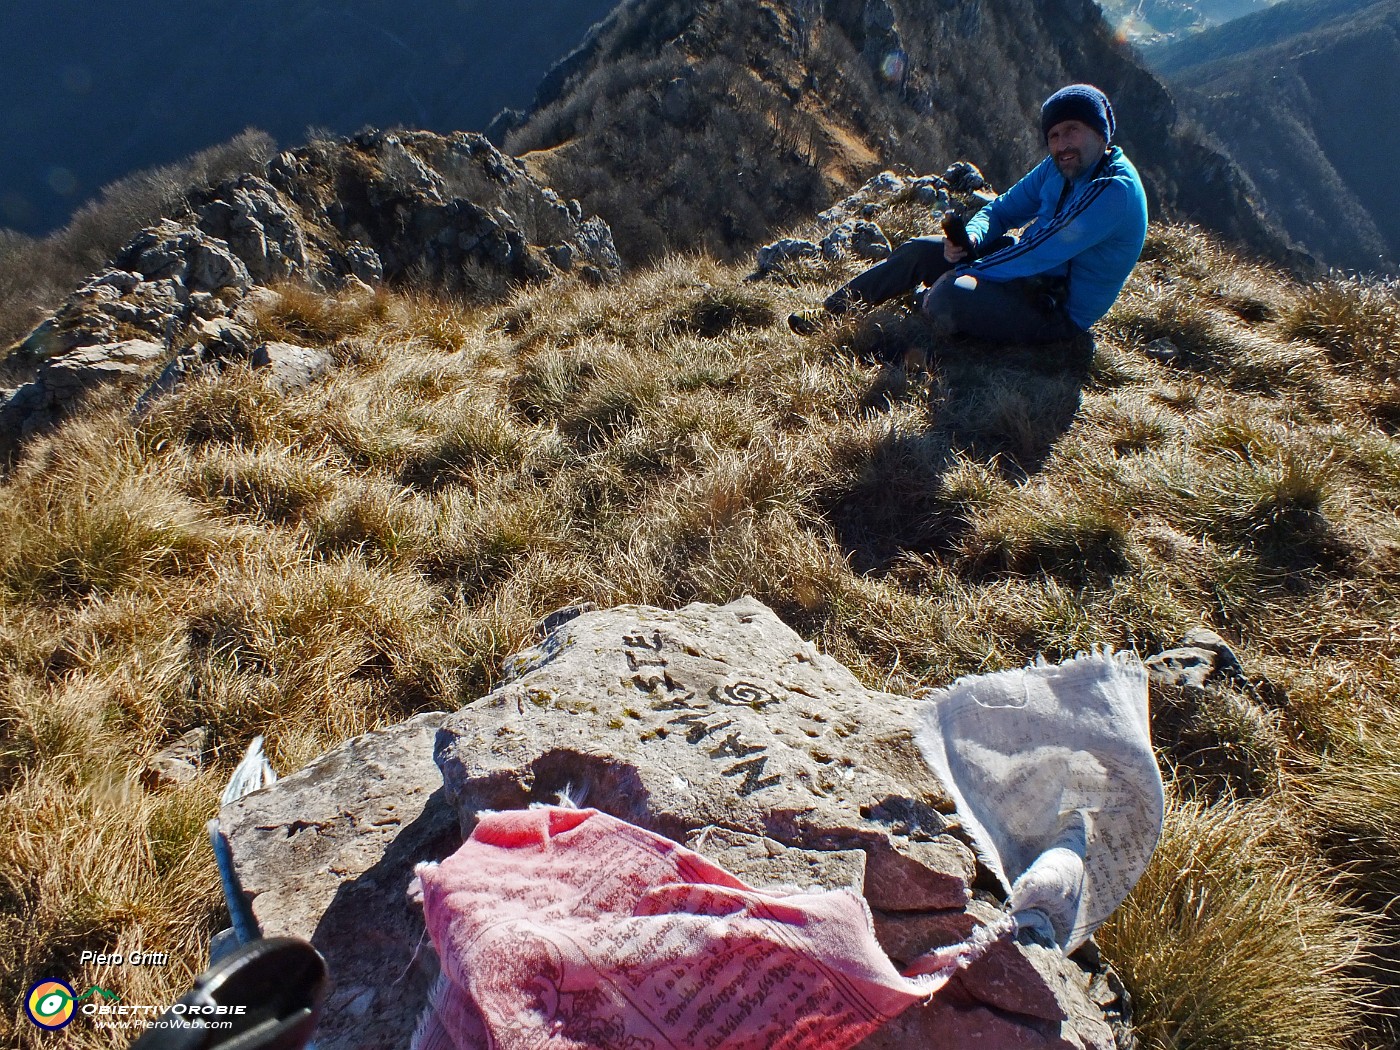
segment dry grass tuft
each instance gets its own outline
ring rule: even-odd
[[[1328,877],[1315,864],[1297,856],[1283,814],[1265,803],[1174,802],[1169,808],[1162,838],[1146,874],[1097,938],[1132,993],[1138,1039],[1149,1050],[1329,1050],[1350,1045],[1361,1033],[1368,990],[1354,970],[1364,957],[1373,926],[1329,891]]]
[[[1362,717],[1350,740],[1338,743],[1314,776],[1298,778],[1292,786],[1303,812],[1330,860],[1340,868],[1344,882],[1367,908],[1380,916],[1383,944],[1368,974],[1383,989],[1381,1002],[1386,1012],[1374,1020],[1372,1026],[1383,1040],[1400,1037],[1400,910],[1400,823],[1394,817],[1400,810],[1400,720],[1392,709]]]
[[[290,524],[330,497],[335,490],[336,473],[323,461],[278,450],[247,451],[235,448],[213,450],[196,458],[187,471],[183,487],[187,494],[217,507],[230,514],[244,515],[273,524]]]
[[[135,446],[129,436],[106,450],[51,446],[36,451],[12,478],[0,512],[0,586],[25,600],[63,600],[108,593],[168,577],[198,572],[208,565],[221,531],[163,480],[137,467]]]
[[[762,294],[749,288],[729,286],[707,288],[677,310],[670,324],[676,330],[692,333],[704,338],[713,338],[732,332],[741,332],[769,326],[777,319],[771,302]]]
[[[137,428],[137,435],[149,453],[158,454],[173,446],[199,448],[208,445],[240,446],[247,449],[301,445],[313,448],[325,441],[328,421],[309,402],[279,395],[248,369],[229,369],[221,375],[188,383],[179,396],[161,399]]]
[[[961,545],[973,573],[1009,573],[1032,576],[1045,572],[1072,585],[1109,579],[1128,570],[1128,518],[1120,509],[1056,492],[1022,492],[1006,495],[989,509],[974,514],[969,532]]]
[[[0,899],[5,903],[0,925],[0,992],[10,1004],[21,1001],[29,975],[63,974],[76,987],[113,983],[114,970],[78,964],[82,950],[169,952],[170,967],[120,973],[122,997],[131,1002],[159,1002],[168,998],[171,989],[189,985],[200,969],[204,943],[220,922],[222,904],[216,881],[209,878],[212,855],[203,829],[220,788],[212,776],[165,795],[147,795],[129,782],[78,786],[58,773],[36,768],[0,800],[0,824],[7,846],[0,858]],[[38,1032],[22,1021],[8,1018],[17,1045],[38,1045]],[[41,835],[33,824],[34,814],[46,815]]]
[[[264,339],[304,345],[330,346],[386,321],[391,313],[388,293],[365,289],[332,295],[298,283],[283,283],[272,288],[273,293],[256,300],[253,310],[256,334]]]
[[[1311,340],[1324,348],[1333,360],[1341,362],[1360,362],[1378,371],[1393,371],[1400,357],[1397,335],[1400,331],[1400,290],[1396,286],[1359,278],[1322,280],[1303,289],[1282,320],[1283,331],[1289,337]]]

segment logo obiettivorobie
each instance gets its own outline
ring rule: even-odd
[[[27,994],[24,1005],[27,1016],[36,1026],[50,1030],[56,1030],[65,1026],[72,1020],[76,1010],[76,995],[72,987],[62,980],[44,979],[33,985]]]
[[[76,995],[71,985],[59,979],[43,979],[32,986],[25,999],[25,1011],[30,1021],[39,1027],[49,1030],[57,1030],[67,1025],[74,1017],[77,1003],[94,995],[100,995],[103,999],[120,1000],[116,994],[97,986],[92,986],[80,996]]]

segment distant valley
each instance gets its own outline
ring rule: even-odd
[[[1395,272],[1400,264],[1400,202],[1392,188],[1400,161],[1400,0],[1288,0],[1269,9],[1168,46],[1143,49],[1149,65],[1169,82],[1179,106],[1236,161],[1253,183],[1253,195],[1266,217],[1326,265],[1365,272]]]

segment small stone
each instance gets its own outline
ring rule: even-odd
[[[758,273],[766,273],[786,263],[801,259],[814,257],[821,254],[821,248],[816,244],[808,240],[793,238],[784,238],[761,247],[757,252],[756,269]]]
[[[265,372],[267,383],[280,394],[288,394],[303,389],[332,370],[334,362],[330,355],[323,351],[281,342],[269,342],[254,350],[251,360],[254,369]]]
[[[202,767],[203,759],[211,734],[207,727],[198,727],[185,733],[172,744],[163,749],[149,760],[139,777],[141,784],[149,791],[178,786],[195,778]]]
[[[1178,347],[1168,338],[1162,337],[1151,342],[1144,347],[1144,354],[1154,360],[1164,364],[1173,362],[1179,358],[1181,353]]]
[[[891,253],[891,243],[878,225],[872,222],[856,222],[853,227],[851,237],[851,249],[858,257],[868,261],[877,261],[887,258]]]
[[[1204,690],[1209,680],[1217,671],[1218,655],[1211,650],[1197,647],[1182,647],[1164,651],[1144,661],[1151,681],[1157,684]]]
[[[949,188],[956,192],[963,193],[969,193],[986,188],[988,184],[977,166],[967,161],[958,161],[953,164],[943,173],[942,178]]]
[[[824,237],[820,243],[821,254],[827,261],[837,261],[844,257],[850,248],[852,240],[853,224],[847,222],[843,222]]]

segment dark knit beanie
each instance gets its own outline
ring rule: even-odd
[[[1041,126],[1043,139],[1048,140],[1049,130],[1057,124],[1067,120],[1077,120],[1096,131],[1108,142],[1112,141],[1115,129],[1115,121],[1111,105],[1105,94],[1097,88],[1088,84],[1072,84],[1057,91],[1044,102],[1041,111]]]

